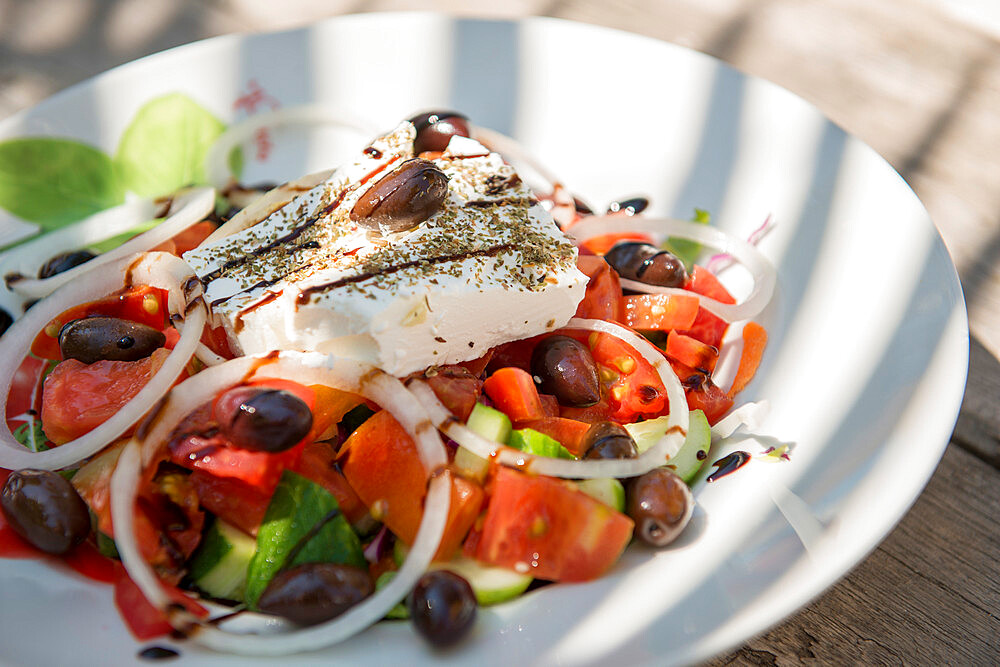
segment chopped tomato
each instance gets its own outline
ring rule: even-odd
[[[621,423],[635,422],[639,416],[650,417],[658,416],[666,410],[668,405],[665,388],[655,368],[630,346],[619,338],[604,333],[593,333],[587,338],[593,356],[599,367],[600,374],[607,386],[607,393],[611,420]]]
[[[232,349],[230,343],[229,338],[224,327],[214,327],[206,326],[201,337],[201,342],[207,346],[210,350],[226,359],[232,359],[238,356]]]
[[[145,641],[172,633],[173,629],[164,613],[148,602],[138,587],[131,579],[122,565],[118,564],[115,569],[116,573],[114,584],[114,602],[136,640]],[[171,599],[196,615],[202,617],[208,616],[208,610],[173,586],[162,584]]]
[[[697,297],[679,294],[642,294],[625,296],[622,299],[625,323],[634,329],[667,331],[677,329],[688,329],[693,325],[699,308]]]
[[[553,581],[584,581],[599,577],[614,565],[632,537],[633,523],[631,519],[580,491],[571,482],[543,476],[534,476],[501,467],[497,471],[485,517],[475,550],[475,557],[486,563],[522,571],[526,569],[536,578]]]
[[[516,423],[515,428],[530,428],[549,436],[556,440],[574,455],[578,457],[582,455],[582,439],[590,427],[590,423],[556,416]]]
[[[620,232],[622,233],[609,234],[593,237],[582,243],[581,246],[590,252],[599,255],[604,255],[617,243],[625,241],[635,241],[653,244],[654,240],[649,235],[638,232]]]
[[[176,235],[171,240],[174,245],[174,254],[179,256],[193,249],[199,245],[216,229],[216,225],[212,222],[208,220],[204,220],[193,225]]]
[[[320,485],[335,497],[341,511],[348,520],[353,523],[363,518],[368,511],[357,494],[336,466],[337,453],[331,444],[324,442],[316,442],[305,445],[300,459],[290,469]]]
[[[615,321],[621,321],[623,315],[621,305],[622,292],[618,275],[602,257],[590,255],[579,255],[577,261],[577,268],[590,278],[584,297],[578,306],[575,316],[579,318],[596,319]]]
[[[698,387],[687,389],[686,394],[687,402],[690,409],[699,409],[703,411],[710,425],[715,425],[733,405],[733,400],[708,378]]]
[[[115,414],[142,389],[163,363],[170,352],[162,348],[153,352],[152,356],[133,362],[102,360],[89,365],[73,359],[60,362],[44,381],[41,416],[43,428],[48,438],[57,444],[65,443],[93,430]]]
[[[190,479],[199,499],[201,506],[225,521],[254,536],[263,520],[270,500],[270,495],[236,478],[220,477],[196,468],[192,473]]]
[[[437,368],[435,374],[425,376],[427,382],[438,398],[452,414],[463,422],[467,420],[482,391],[483,381],[466,368],[459,365],[454,365]]]
[[[482,356],[476,359],[458,364],[471,372],[473,376],[481,378],[492,359],[494,353],[494,349],[490,349]]]
[[[236,479],[250,485],[269,497],[277,485],[283,470],[294,466],[303,452],[304,442],[282,452],[272,453],[243,449],[232,446],[218,432],[205,435],[189,434],[173,440],[169,445],[170,459],[173,463],[194,470],[201,470],[218,477]]]
[[[167,325],[166,290],[145,286],[141,286],[128,289],[119,294],[71,308],[53,320],[36,336],[31,348],[31,353],[40,358],[58,360],[62,358],[58,342],[58,334],[63,324],[76,319],[93,316],[115,317],[148,325],[163,331]]]
[[[427,476],[415,444],[409,435],[388,411],[382,409],[366,421],[355,431],[342,447],[342,465],[344,476],[375,518],[383,522],[404,543],[413,544],[423,515],[423,502],[427,486]],[[479,514],[484,496],[483,490],[478,484],[457,475],[452,475],[451,503],[443,536],[435,559],[450,560]]]
[[[560,411],[560,405],[557,398],[553,395],[549,394],[539,393],[539,398],[541,402],[544,414],[547,417],[559,417]]]
[[[200,542],[202,529],[204,525],[204,514],[199,507],[198,497],[187,473],[175,470],[160,470],[151,480],[140,485],[134,518],[135,535],[141,554],[156,570],[161,579],[173,584],[177,584],[185,573],[185,562],[193,553]]]
[[[508,367],[515,367],[531,373],[530,360],[534,349],[538,342],[551,334],[544,334],[531,338],[513,341],[497,346],[491,350],[492,354],[486,369],[487,373],[491,373],[498,369]]]
[[[718,349],[728,326],[727,322],[703,308],[699,308],[697,316],[691,326],[684,333]],[[695,266],[684,288],[690,291],[709,297],[726,304],[735,304],[735,299],[711,272],[700,266]]]
[[[605,390],[601,399],[597,404],[582,408],[566,406],[560,406],[560,417],[589,424],[604,421],[612,420],[614,411],[610,404],[610,399]]]
[[[516,422],[544,418],[546,414],[533,379],[529,372],[513,367],[508,367],[497,370],[485,380],[483,389],[494,403],[496,408],[508,416],[512,422]]]
[[[668,332],[665,352],[667,356],[689,367],[710,373],[714,370],[719,354],[719,349],[689,336],[673,331]]]

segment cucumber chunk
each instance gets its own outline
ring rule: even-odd
[[[190,568],[190,577],[196,586],[210,596],[226,600],[243,601],[249,563],[257,548],[257,540],[228,523],[217,518],[206,532],[203,540],[192,560]]]
[[[609,506],[619,512],[625,512],[625,491],[621,482],[614,478],[596,478],[594,479],[588,479],[575,482],[579,489],[597,500]]]
[[[350,565],[362,568],[367,568],[359,539],[342,514],[337,513],[338,504],[335,498],[321,486],[286,469],[282,474],[258,532],[256,552],[250,561],[247,574],[245,599],[251,609],[255,608],[258,599],[273,577],[286,566],[286,562],[291,556],[288,566],[311,562],[327,562]]]
[[[506,568],[490,566],[463,556],[458,556],[449,561],[432,563],[429,569],[445,569],[457,574],[467,580],[472,588],[479,605],[484,606],[500,603],[514,598],[524,593],[533,580],[531,576]],[[402,565],[410,548],[398,539],[394,546],[394,558],[398,565]]]
[[[476,403],[467,421],[467,427],[482,437],[501,443],[506,443],[511,433],[511,421],[504,413],[480,403]]]
[[[676,455],[669,460],[668,465],[689,485],[703,465],[711,444],[711,430],[706,417],[701,410],[691,410],[689,417],[689,427],[685,441]],[[634,424],[624,425],[633,438],[640,454],[654,445],[666,433],[668,416],[658,418]]]
[[[458,556],[450,561],[431,565],[431,569],[441,569],[450,571],[466,579],[472,588],[479,605],[484,606],[501,603],[523,594],[534,579],[530,576],[505,568],[484,565],[474,559]]]
[[[511,447],[530,454],[553,458],[576,459],[563,445],[553,438],[547,435],[529,428],[513,430],[507,443]]]
[[[466,426],[475,433],[487,439],[503,444],[507,442],[511,432],[511,421],[504,413],[480,403],[476,403],[468,419]],[[484,481],[489,469],[489,461],[460,446],[457,450],[453,463],[458,472],[481,483]]]

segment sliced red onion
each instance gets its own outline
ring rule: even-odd
[[[392,535],[387,526],[383,525],[377,534],[365,548],[363,553],[367,561],[371,563],[377,563],[383,556],[387,554],[392,546]]]
[[[385,616],[411,589],[430,564],[442,537],[450,502],[451,480],[441,439],[420,406],[397,379],[369,365],[315,353],[283,352],[257,357],[242,357],[207,369],[177,386],[166,398],[145,433],[140,457],[137,446],[129,445],[130,454],[117,468],[112,479],[112,511],[116,539],[125,569],[150,602],[166,613],[176,629],[189,633],[192,640],[217,650],[249,655],[279,655],[322,648],[352,636]],[[405,562],[391,583],[337,618],[316,626],[275,631],[288,626],[269,616],[242,614],[239,625],[244,627],[249,617],[252,628],[245,633],[225,624],[214,626],[171,604],[150,565],[141,557],[132,526],[137,485],[142,465],[150,465],[172,430],[190,411],[212,399],[218,392],[252,378],[265,377],[288,379],[307,384],[320,384],[356,393],[389,408],[406,431],[414,438],[430,480],[421,525]]]
[[[12,325],[0,340],[0,413],[5,412],[10,389],[15,373],[25,358],[36,335],[63,312],[74,306],[98,299],[121,289],[124,282],[153,286],[169,290],[168,307],[180,318],[185,311],[188,300],[199,297],[200,291],[184,295],[183,286],[191,275],[189,267],[180,259],[167,253],[147,253],[118,260],[88,274],[85,280],[77,280],[65,285],[38,303]],[[16,441],[7,429],[0,429],[0,467],[11,469],[27,468],[60,469],[74,464],[98,452],[129,429],[166,393],[180,375],[196,348],[206,319],[205,309],[200,300],[186,316],[186,329],[159,369],[142,389],[118,412],[98,427],[74,440],[43,452],[32,452]]]
[[[687,238],[716,248],[732,256],[752,274],[754,284],[750,294],[740,304],[725,304],[711,298],[696,294],[702,307],[728,322],[751,319],[760,313],[769,303],[776,283],[776,271],[770,261],[752,245],[714,227],[682,220],[636,217],[590,216],[582,219],[567,232],[579,244],[597,236],[626,232],[640,232],[664,237],[669,236]],[[657,294],[677,294],[692,295],[693,293],[683,289],[655,286],[636,281],[621,279],[621,287],[639,292]]]
[[[22,279],[10,284],[11,289],[26,297],[33,298],[41,298],[49,294],[59,286],[73,282],[99,267],[139,252],[147,251],[170,239],[194,224],[201,221],[213,211],[215,200],[214,190],[210,188],[196,188],[181,194],[174,199],[170,213],[165,220],[155,227],[132,238],[116,248],[101,254],[85,263],[45,279]]]
[[[229,157],[233,149],[252,138],[259,129],[296,125],[331,125],[358,131],[365,136],[369,136],[377,131],[369,123],[353,118],[345,112],[337,111],[325,106],[316,104],[281,108],[268,112],[258,113],[230,126],[224,133],[217,138],[207,153],[205,161],[205,172],[210,183],[221,189],[232,181],[229,166]]]
[[[439,429],[449,437],[482,458],[496,457],[499,462],[505,465],[548,476],[577,479],[614,477],[621,478],[637,476],[666,463],[683,445],[689,425],[689,414],[683,388],[664,356],[644,338],[622,326],[605,321],[573,318],[563,328],[601,332],[623,340],[655,368],[667,392],[669,411],[666,433],[658,442],[636,459],[602,460],[578,460],[558,459],[527,454],[482,437],[453,419],[427,384],[420,380],[410,381],[409,387]]]
[[[774,227],[774,223],[773,216],[769,214],[765,219],[764,222],[749,235],[747,241],[752,245],[756,247],[760,242]],[[716,274],[730,266],[736,260],[730,255],[725,253],[721,253],[711,257],[706,266],[711,272]]]

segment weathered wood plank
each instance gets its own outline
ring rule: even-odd
[[[791,665],[814,661],[823,664],[994,664],[1000,661],[1000,536],[997,517],[1000,512],[1000,473],[984,465],[972,455],[958,447],[950,446],[930,483],[906,517],[885,541],[845,579],[797,615],[731,654],[712,661],[710,665],[751,664]]]

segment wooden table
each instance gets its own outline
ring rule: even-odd
[[[677,0],[656,3],[631,0],[512,0],[499,8],[484,0],[384,0],[372,2],[301,0],[273,3],[256,0],[147,0],[141,3],[101,1],[0,2],[0,119],[72,83],[139,56],[215,34],[289,27],[337,13],[398,9],[439,9],[478,16],[550,15],[629,30],[698,49],[791,89],[885,156],[917,192],[935,220],[959,270],[969,307],[972,338],[968,390],[951,443],[927,488],[894,532],[845,579],[791,619],[711,664],[793,664],[798,662],[889,664],[995,664],[1000,662],[1000,441],[1000,123],[1000,40],[971,24],[960,22],[924,0]]]

